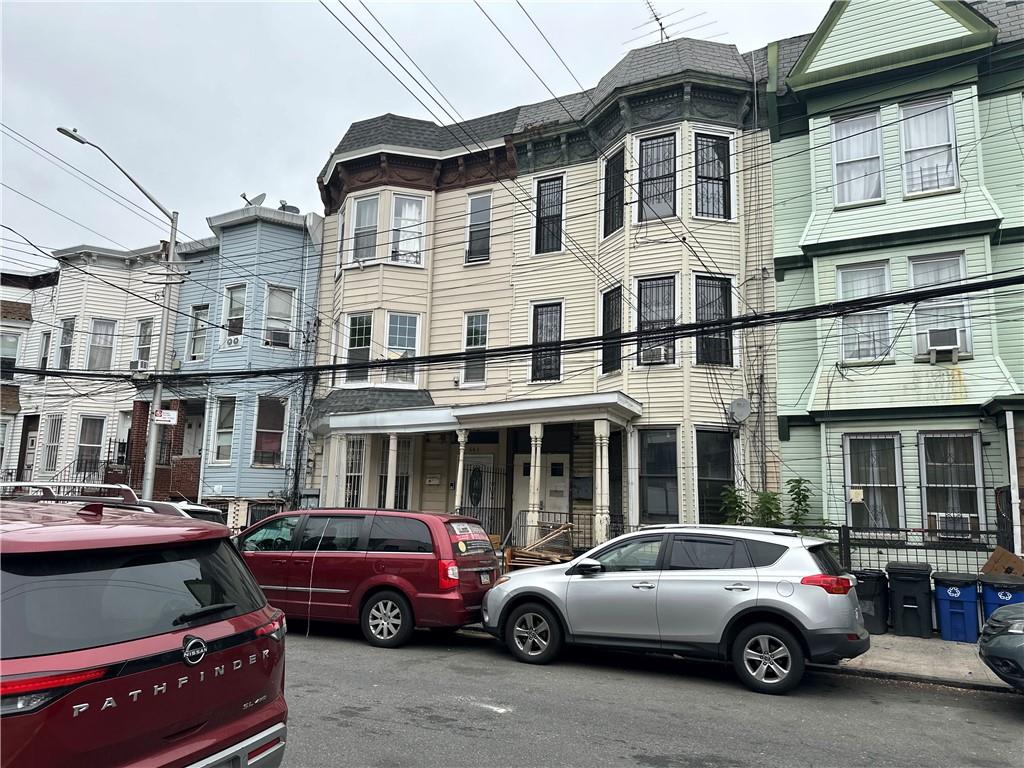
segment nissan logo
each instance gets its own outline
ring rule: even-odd
[[[201,662],[207,653],[207,645],[202,639],[194,636],[186,636],[183,641],[183,657],[186,664],[191,665],[195,665]]]

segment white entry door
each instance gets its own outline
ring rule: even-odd
[[[543,522],[551,521],[564,522],[569,511],[570,479],[570,471],[569,454],[543,454],[541,458],[540,497],[542,508],[540,519]],[[535,469],[531,467],[527,470],[530,460],[529,454],[517,454],[514,459],[513,504],[515,511],[528,510],[530,473]]]

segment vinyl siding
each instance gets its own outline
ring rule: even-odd
[[[810,520],[825,519],[825,496],[826,490],[822,485],[821,439],[819,427],[795,427],[790,430],[789,440],[781,443],[784,459],[781,470],[782,480],[780,484],[783,490],[783,509],[788,512],[790,500],[785,490],[787,482],[792,479],[801,478],[808,481]]]
[[[827,181],[812,183],[809,156],[810,139],[808,134],[791,137],[771,145],[773,205],[774,258],[800,255],[800,240],[811,214],[813,197],[812,192],[815,187],[831,183],[831,172]]]
[[[983,155],[985,184],[1003,215],[1002,228],[1024,226],[1024,125],[1024,92],[1014,91],[979,100],[979,114],[982,136],[981,148]]]
[[[993,303],[999,352],[1006,369],[1013,378],[1018,392],[1024,391],[1024,313],[1021,287],[1016,286],[997,291]],[[992,246],[992,267],[995,272],[1006,272],[1010,270],[1020,270],[1024,262],[1024,243],[1013,243],[1008,245]]]

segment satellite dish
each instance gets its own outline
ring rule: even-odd
[[[728,415],[730,419],[739,424],[744,422],[751,414],[751,404],[749,400],[745,398],[737,398],[730,403],[727,410]]]
[[[257,195],[251,200],[242,192],[241,197],[249,206],[257,206],[261,205],[264,201],[266,197],[266,193],[261,193]]]

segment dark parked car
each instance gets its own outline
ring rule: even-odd
[[[291,617],[359,624],[368,643],[382,647],[396,647],[409,640],[414,628],[454,629],[480,620],[482,598],[497,577],[498,561],[486,532],[475,519],[441,514],[354,509],[305,510],[275,515],[240,533],[236,540],[243,557],[271,603]]]
[[[993,672],[1005,682],[1018,690],[1024,692],[1024,603],[1003,606],[994,611],[984,625],[978,643],[979,656]]]
[[[84,505],[5,502],[0,517],[0,548],[3,589],[0,599],[0,738],[3,768],[36,768],[40,766],[84,766],[166,768],[279,766],[285,750],[287,710],[284,694],[284,616],[269,606],[232,544],[226,527],[188,518],[108,508],[99,503]]]

